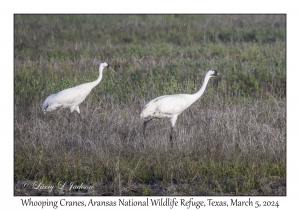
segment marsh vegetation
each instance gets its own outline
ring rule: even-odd
[[[103,195],[285,195],[286,163],[286,15],[15,15],[14,20],[14,174],[16,183],[26,180],[39,181],[46,183],[56,183],[63,181],[105,186],[105,191],[98,190],[95,194]],[[172,148],[169,143],[169,123],[167,119],[148,123],[145,142],[142,131],[143,122],[139,117],[140,109],[151,99],[164,94],[195,93],[201,87],[205,74],[210,69],[216,69],[222,76],[211,79],[203,96],[179,117],[176,124]],[[67,120],[70,110],[64,109],[44,114],[40,106],[47,96],[60,90],[97,79],[100,61],[105,61],[113,67],[117,74],[104,70],[103,79],[80,106],[83,121],[74,113],[69,124]]]

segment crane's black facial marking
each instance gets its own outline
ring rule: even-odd
[[[218,72],[215,70],[213,70],[213,74],[210,75],[212,76],[218,76]]]

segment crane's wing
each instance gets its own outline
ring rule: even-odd
[[[169,95],[171,96],[161,98],[159,101],[159,106],[157,107],[157,111],[158,111],[165,114],[179,114],[185,110],[188,106],[188,101],[181,95]]]
[[[184,95],[178,94],[180,95],[171,95],[161,96],[152,100],[147,104],[146,104],[141,113],[141,118],[154,117],[160,118],[163,117],[170,117],[175,114],[179,114],[189,107],[189,104]]]
[[[88,94],[89,94],[90,90],[88,90],[81,88],[77,86],[75,87],[66,89],[57,93],[56,95],[56,99],[64,103],[69,104],[78,103],[83,101]]]
[[[42,106],[44,110],[50,111],[60,107],[65,107],[74,105],[79,104],[83,101],[88,94],[89,94],[90,90],[77,86],[75,87],[69,88],[61,91],[55,94],[53,94],[47,97]]]

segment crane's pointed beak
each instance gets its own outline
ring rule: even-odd
[[[110,67],[112,66],[108,65],[107,68],[111,70],[112,72],[117,73]]]

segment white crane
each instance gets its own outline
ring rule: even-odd
[[[198,92],[194,94],[185,94],[165,95],[161,96],[154,99],[145,105],[141,112],[140,117],[145,120],[143,124],[143,134],[145,139],[145,132],[146,126],[149,121],[153,119],[170,118],[171,124],[170,141],[172,145],[172,135],[173,131],[178,115],[182,113],[186,109],[199,99],[205,90],[206,87],[210,78],[218,75],[217,71],[213,70],[209,70],[205,75],[204,82],[202,86]]]
[[[66,89],[54,94],[49,95],[45,100],[42,105],[42,108],[44,112],[52,111],[58,108],[69,108],[70,110],[68,121],[70,121],[70,117],[71,113],[75,110],[78,112],[81,119],[82,121],[82,118],[80,114],[79,104],[82,103],[87,96],[94,87],[101,81],[102,77],[102,73],[104,68],[110,68],[114,73],[114,70],[105,62],[104,62],[100,64],[99,71],[99,75],[98,79],[92,82],[83,84],[70,88]]]

